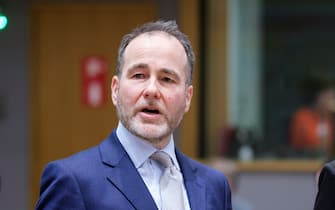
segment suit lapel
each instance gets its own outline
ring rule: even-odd
[[[183,174],[184,182],[187,192],[190,205],[191,209],[194,210],[202,210],[206,209],[206,190],[204,182],[202,181],[200,177],[196,176],[197,170],[196,168],[192,167],[190,160],[185,156],[178,150],[176,150],[176,155],[181,168],[181,170]]]
[[[108,173],[107,178],[129,201],[133,205],[135,209],[153,209],[157,210],[155,203],[151,195],[144,182],[131,161],[129,157],[120,143],[116,135],[115,130],[108,139],[101,143],[100,148],[102,162],[110,168]]]

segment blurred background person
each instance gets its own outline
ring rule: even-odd
[[[297,110],[294,114],[290,126],[290,143],[293,149],[298,152],[302,152],[310,154],[318,155],[322,154],[327,156],[331,153],[334,142],[334,116],[333,116],[335,104],[335,95],[334,80],[326,75],[319,73],[309,73],[301,80],[300,86],[304,99],[304,105]]]
[[[331,210],[335,209],[335,199],[333,198],[335,191],[335,162],[333,159],[333,161],[326,163],[323,168],[321,172],[320,176],[318,180],[318,192],[316,197],[314,206],[314,210]]]

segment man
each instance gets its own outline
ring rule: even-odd
[[[331,161],[331,162],[325,164],[325,165],[321,171],[318,182],[318,186],[319,188],[315,202],[314,209],[315,210],[334,210],[335,208],[335,201],[334,197],[335,191],[335,161]]]
[[[119,125],[107,139],[97,146],[64,159],[49,163],[43,173],[42,177],[39,200],[35,209],[52,209],[129,210],[133,209],[144,210],[231,210],[230,189],[227,180],[223,174],[217,171],[190,159],[174,147],[173,133],[190,107],[193,92],[193,88],[191,84],[194,59],[193,51],[190,42],[173,21],[158,21],[145,24],[124,37],[119,48],[117,75],[113,77],[111,84],[112,100],[116,107],[119,119]],[[169,162],[170,166],[164,166],[163,161]],[[164,154],[165,159],[154,154]]]

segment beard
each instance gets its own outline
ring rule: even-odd
[[[116,106],[118,118],[125,127],[130,132],[134,135],[152,144],[156,144],[157,145],[163,143],[167,144],[172,134],[175,129],[180,123],[183,117],[184,111],[184,106],[178,110],[176,115],[170,118],[164,113],[161,113],[163,117],[162,119],[156,122],[146,122],[137,115],[141,110],[137,110],[136,108],[127,110],[124,108],[128,106],[123,105],[123,104],[119,97],[117,100],[117,106]]]

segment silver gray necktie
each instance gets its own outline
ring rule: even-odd
[[[157,161],[165,167],[164,171],[160,179],[160,192],[161,196],[162,210],[183,210],[185,209],[184,204],[183,192],[182,187],[183,183],[182,182],[182,175],[176,168],[173,164],[171,159],[169,155],[165,152],[159,151],[160,152],[155,152],[150,158]]]

